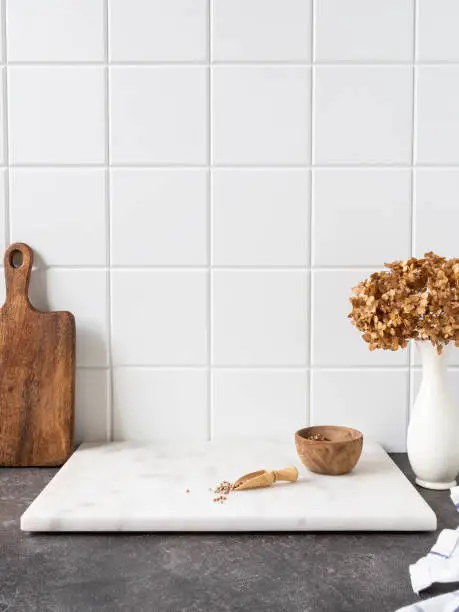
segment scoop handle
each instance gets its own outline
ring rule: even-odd
[[[279,480],[284,481],[288,481],[293,482],[298,479],[298,471],[296,467],[292,466],[292,467],[285,468],[280,470],[274,470],[273,472],[275,480],[273,481],[275,482]]]

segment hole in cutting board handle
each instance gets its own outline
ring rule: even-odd
[[[10,254],[9,259],[10,266],[16,269],[20,268],[22,266],[23,262],[23,252],[17,249],[14,249]]]

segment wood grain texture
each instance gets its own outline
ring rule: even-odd
[[[63,464],[73,452],[74,403],[75,383],[75,318],[70,312],[40,312],[32,306],[28,297],[28,289],[33,260],[33,251],[27,244],[15,243],[7,249],[4,259],[6,286],[6,302],[0,310],[0,466],[58,466]],[[22,256],[22,263],[16,267],[15,261]]]
[[[355,467],[361,455],[363,443],[363,436],[361,432],[352,428],[337,426],[312,426],[297,431],[295,435],[295,441],[298,455],[303,464],[312,472],[329,475],[339,475],[348,473]],[[320,441],[306,439],[318,433],[328,440]]]

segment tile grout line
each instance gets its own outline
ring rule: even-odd
[[[402,60],[379,60],[375,59],[365,60],[339,60],[325,61],[319,60],[309,62],[303,61],[274,60],[244,61],[218,61],[208,62],[199,60],[181,61],[160,61],[146,60],[124,61],[93,61],[89,60],[83,61],[41,61],[23,60],[3,61],[2,65],[17,68],[23,68],[86,67],[90,69],[99,67],[118,68],[179,68],[208,67],[210,62],[213,67],[220,68],[236,67],[241,68],[279,68],[290,67],[309,68],[313,66],[328,68],[344,68],[363,67],[390,68],[405,67],[414,65],[432,67],[459,66],[459,60],[436,60],[424,61]]]
[[[113,441],[114,425],[114,404],[113,381],[112,346],[112,319],[111,254],[111,192],[110,169],[110,112],[109,108],[110,84],[109,59],[109,0],[104,0],[103,11],[104,9],[104,45],[105,65],[104,69],[105,83],[105,179],[106,228],[105,233],[106,238],[107,284],[106,300],[108,338],[107,336],[108,378],[107,382],[106,433],[107,441]]]
[[[315,365],[311,366],[299,365],[254,364],[250,365],[245,364],[239,365],[232,364],[218,365],[213,365],[213,370],[219,371],[258,372],[329,372],[397,372],[404,371],[408,372],[410,368],[408,361],[406,364],[396,365],[376,365],[372,364],[362,365]],[[130,369],[176,371],[197,371],[206,372],[208,368],[207,364],[200,365],[180,364],[134,364],[91,365],[77,365],[77,370],[87,370],[108,371],[110,367],[114,370],[125,369]],[[459,364],[455,365],[448,365],[448,371],[459,372]],[[422,365],[412,365],[413,373],[422,371]]]
[[[414,168],[412,164],[388,163],[364,163],[354,164],[346,163],[314,164],[278,164],[274,165],[264,164],[223,164],[213,163],[213,167],[223,171],[249,171],[254,169],[272,172],[315,170],[325,171],[330,170],[341,170],[362,171],[373,170],[388,171]],[[110,169],[123,169],[142,172],[142,170],[181,171],[205,170],[209,169],[209,164],[197,164],[193,165],[178,163],[159,163],[153,164],[141,162],[134,163],[110,163]],[[103,169],[107,168],[107,163],[72,163],[68,164],[58,163],[12,163],[8,164],[0,164],[0,170],[9,168],[30,170],[39,169],[58,171],[67,169],[76,170],[92,170]],[[433,163],[420,163],[414,165],[415,169],[423,169],[435,171],[442,171],[452,169],[459,169],[459,163],[443,163],[439,164]]]
[[[411,231],[410,238],[410,250],[411,258],[415,256],[416,219],[415,208],[415,167],[416,145],[417,92],[417,71],[416,67],[417,47],[418,0],[413,0],[413,44],[412,51],[413,55],[412,78],[412,100],[411,135],[412,139],[411,144],[410,196],[410,227]],[[408,356],[409,360],[408,403],[406,417],[406,429],[408,429],[414,393],[414,347],[413,342],[410,342]]]
[[[383,270],[383,265],[373,264],[364,264],[366,265],[346,266],[318,266],[310,267],[303,265],[260,265],[256,266],[220,265],[215,265],[211,267],[214,272],[237,272],[242,274],[265,273],[277,274],[281,272],[288,272],[294,274],[313,272],[332,273],[345,273],[357,271],[371,273],[375,267]],[[143,265],[92,265],[88,264],[84,265],[74,265],[68,264],[62,265],[54,264],[52,265],[34,266],[33,269],[43,271],[48,270],[71,271],[107,271],[149,273],[178,273],[185,272],[196,273],[209,270],[209,265],[177,265],[173,264],[169,265],[151,265],[147,264]],[[0,269],[4,266],[0,263]]]
[[[3,74],[2,92],[3,104],[4,109],[2,122],[4,135],[3,154],[5,163],[4,172],[4,176],[5,182],[3,187],[4,205],[5,224],[4,231],[4,237],[6,246],[10,245],[12,238],[12,220],[10,200],[10,174],[9,151],[9,133],[8,124],[9,120],[8,107],[8,71],[6,66],[7,60],[7,37],[6,14],[6,0],[1,0],[2,38],[2,46],[1,51],[5,65],[2,70]]]
[[[212,144],[213,137],[212,102],[212,58],[213,54],[212,41],[212,23],[213,13],[212,0],[208,0],[208,26],[207,30],[208,42],[208,81],[207,85],[208,89],[207,120],[208,130],[208,166],[207,195],[208,199],[207,206],[207,251],[208,273],[208,282],[207,291],[208,297],[207,324],[207,436],[208,440],[213,440],[213,422],[214,420],[212,363],[213,363],[212,345],[213,323],[213,280],[212,276],[213,254],[213,213],[212,190],[213,185],[212,168],[213,155]]]
[[[308,289],[309,320],[308,333],[308,357],[307,361],[308,367],[308,379],[307,400],[308,404],[305,411],[306,425],[310,426],[314,414],[312,406],[313,394],[313,374],[310,368],[313,361],[313,346],[314,324],[313,304],[314,294],[314,280],[312,271],[313,259],[313,233],[314,211],[314,174],[310,168],[309,173],[309,231],[308,235],[309,241],[309,255]],[[315,70],[313,66],[315,55],[315,21],[316,17],[315,0],[311,1],[311,44],[310,49],[311,57],[310,80],[310,125],[310,140],[309,161],[312,168],[314,157],[314,111],[315,107],[314,100]]]

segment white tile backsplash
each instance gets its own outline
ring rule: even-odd
[[[104,0],[42,0],[35,2],[27,0],[6,1],[7,39],[7,48],[8,60],[12,62],[104,62]]]
[[[157,370],[134,368],[115,368],[113,374],[114,400],[114,428],[113,435],[115,440],[146,441],[168,441],[172,440],[203,441],[208,440],[207,381],[207,374],[204,370],[196,371],[172,370]]]
[[[76,375],[75,421],[75,438],[76,442],[102,442],[110,440],[111,434],[109,430],[110,413],[109,392],[110,379],[108,370],[103,368],[78,368]]]
[[[87,265],[96,265],[103,266],[107,264],[107,213],[106,208],[105,171],[101,169],[60,169],[14,168],[9,174],[9,198],[11,233],[11,239],[28,243],[34,250],[41,263],[46,266]]]
[[[430,164],[434,165],[449,164],[459,164],[459,124],[458,117],[459,97],[459,65],[455,66],[422,66],[418,67],[417,86],[418,93],[417,100],[416,145],[415,158],[416,164]]]
[[[111,215],[112,229],[111,238],[112,252],[111,263],[116,266],[168,265],[193,266],[207,265],[208,172],[203,169],[114,169],[111,174]]]
[[[315,60],[321,62],[362,61],[366,62],[377,61],[410,61],[413,56],[413,40],[414,0],[315,0],[316,25],[315,32]]]
[[[419,168],[415,171],[414,194],[414,235],[415,255],[421,258],[426,252],[433,251],[451,259],[458,256],[458,238],[457,229],[459,225],[459,167],[446,169],[434,168]]]
[[[310,61],[311,55],[312,23],[311,0],[290,0],[286,3],[282,0],[210,0],[212,7],[212,24],[211,28],[213,57],[213,61],[239,61],[243,62],[260,61]]]
[[[411,162],[412,139],[411,135],[413,82],[412,68],[405,66],[320,66],[315,68],[315,87],[314,91],[315,119],[314,162],[319,165],[338,164],[407,164]]]
[[[213,147],[212,161],[217,165],[299,165],[308,163],[310,156],[310,69],[305,67],[218,66],[212,68],[212,78],[211,109],[213,125],[212,143]]]
[[[307,424],[308,384],[306,371],[252,370],[215,370],[212,375],[213,413],[213,438],[238,437],[291,438],[293,432]]]
[[[2,95],[0,95],[0,164],[5,165],[7,158],[7,133],[8,131],[6,119],[6,98],[5,94],[6,90],[6,68],[1,68],[0,73],[0,83],[2,90]]]
[[[115,271],[111,274],[112,324],[112,350],[114,365],[147,365],[202,366],[207,363],[207,273],[199,271],[144,271]]]
[[[281,265],[306,266],[309,259],[309,251],[310,175],[308,170],[297,170],[219,169],[212,172],[213,261],[214,265],[241,266],[277,266]]]
[[[12,164],[48,165],[85,164],[102,164],[106,161],[105,154],[105,105],[104,94],[105,90],[104,71],[101,67],[75,66],[15,66],[8,68],[8,97],[9,159]]]
[[[158,62],[163,61],[180,62],[205,61],[208,56],[208,0],[111,0],[109,10],[109,38],[110,59],[115,62],[144,62],[149,61]]]
[[[410,254],[411,230],[411,174],[409,169],[317,169],[313,174],[313,242],[313,264],[320,266],[380,266],[382,262],[407,258]]]
[[[459,13],[459,3],[455,0],[417,0],[418,4],[418,13],[417,22],[418,26],[417,37],[417,60],[426,62],[433,61],[459,61],[459,39],[458,35]]]
[[[77,320],[76,440],[122,439],[163,440],[181,434],[199,440],[229,435],[291,436],[296,428],[311,422],[353,424],[394,451],[404,449],[411,368],[420,364],[409,352],[370,352],[347,318],[351,287],[388,261],[433,249],[449,258],[457,254],[455,233],[459,223],[459,72],[458,3],[454,0],[112,0],[7,0],[0,17],[0,119],[0,251],[13,239],[29,242],[37,254],[30,295],[37,307],[72,310]]]
[[[212,276],[212,332],[211,330],[213,364],[224,366],[305,366],[307,362],[307,296],[308,290],[307,273],[302,271],[213,271]]]
[[[160,165],[175,164],[206,164],[208,153],[207,118],[207,89],[208,71],[201,66],[185,67],[152,67],[136,66],[110,68],[109,114],[110,118],[110,147],[111,161],[117,164],[156,164]]]
[[[405,451],[405,444],[409,388],[409,373],[407,369],[373,371],[372,370],[314,371],[312,377],[312,405],[311,424],[333,424],[350,426],[362,431],[364,437],[381,442],[388,451],[397,452]]]
[[[8,184],[7,179],[7,170],[1,170],[0,173],[0,246],[2,255],[7,245],[8,227],[9,226],[7,211],[7,188]],[[0,266],[3,266],[3,255],[0,258]],[[0,286],[4,291],[3,283],[0,279]],[[0,278],[3,278],[3,274],[0,269]]]

